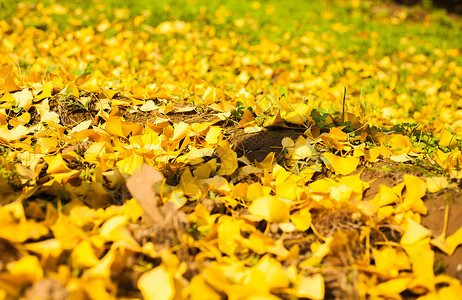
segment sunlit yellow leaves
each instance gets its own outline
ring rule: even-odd
[[[106,124],[105,128],[106,130],[109,134],[125,138],[126,137],[131,133],[134,134],[139,134],[143,128],[139,125],[126,122],[123,121],[122,118],[113,116],[109,118]]]
[[[413,146],[411,142],[410,141],[408,136],[404,136],[399,134],[396,134],[388,141],[388,145],[399,152],[400,153],[409,153],[410,151],[415,152],[419,152],[419,150]]]
[[[0,208],[0,225],[3,229],[0,233],[0,237],[7,240],[14,242],[23,242],[28,239],[37,239],[49,232],[46,226],[43,225],[32,220],[26,220],[24,215],[24,211],[22,206],[20,202],[14,202]]]
[[[92,267],[95,265],[99,262],[98,258],[97,258],[90,242],[86,240],[84,240],[78,244],[73,250],[71,255],[72,261],[74,266]]]
[[[312,299],[324,299],[325,293],[325,288],[324,279],[321,274],[316,274],[306,277],[302,277],[297,285],[296,294],[297,297],[302,297]]]
[[[87,13],[56,4],[18,5],[10,22],[0,21],[0,139],[1,147],[0,174],[0,299],[30,298],[31,291],[53,280],[74,299],[110,299],[140,296],[146,299],[258,299],[297,298],[320,299],[339,293],[342,297],[401,299],[405,294],[430,299],[452,299],[462,294],[460,282],[445,275],[434,276],[435,250],[453,255],[462,242],[462,229],[451,229],[446,216],[444,229],[438,237],[422,216],[444,188],[457,198],[455,179],[462,179],[460,137],[462,111],[454,105],[462,86],[462,68],[453,61],[461,51],[424,43],[425,54],[407,38],[401,38],[399,50],[381,58],[380,32],[358,32],[350,41],[354,47],[357,39],[368,39],[371,45],[364,60],[337,42],[338,34],[353,30],[347,19],[336,20],[337,4],[322,8],[326,33],[313,28],[298,36],[271,24],[259,24],[258,14],[277,15],[277,4],[251,2],[249,16],[239,17],[226,4],[213,12],[210,6],[197,7],[198,22],[177,21],[172,13],[181,13],[174,3],[159,6],[169,20],[153,27],[149,9],[138,14],[126,8],[112,8],[110,17],[103,2]],[[411,176],[407,170],[417,163],[440,177]],[[271,32],[271,38],[241,37],[249,30]],[[352,15],[359,15],[360,1],[345,4]],[[56,15],[68,18],[68,30],[54,23]],[[386,22],[405,22],[407,14],[400,12]],[[345,85],[348,89],[346,101],[341,103]],[[425,19],[428,24],[443,17]],[[226,33],[229,23],[235,27]]]
[[[399,195],[392,189],[384,185],[380,185],[378,194],[374,197],[373,201],[378,207],[385,206],[391,204],[397,203],[399,200]]]
[[[88,270],[88,273],[90,277],[96,277],[109,278],[109,277],[111,273],[111,267],[115,260],[115,252],[114,248],[111,248],[110,250],[101,260]]]
[[[216,92],[213,88],[210,87],[209,86],[203,95],[201,99],[207,103],[211,103],[211,102],[215,101],[216,97],[217,97],[217,93]]]
[[[231,174],[237,169],[238,165],[237,159],[237,155],[230,147],[229,143],[224,141],[220,143],[219,143],[216,149],[216,152],[218,156],[219,156],[221,161],[220,168],[218,171],[218,175],[229,175]]]
[[[249,207],[249,211],[254,214],[260,216],[269,222],[273,222],[278,223],[287,222],[289,218],[289,209],[288,204],[274,196],[265,196],[260,198],[259,198],[252,202],[251,206]]]
[[[445,129],[444,128],[440,134],[440,139],[439,144],[442,146],[452,147],[453,146],[457,143],[457,139],[456,138],[452,133]]]
[[[280,263],[276,260],[268,255],[265,255],[257,264],[254,268],[260,271],[264,274],[266,278],[266,282],[268,285],[269,289],[282,288],[288,287],[289,281]]]
[[[15,80],[15,77],[13,73],[9,73],[4,79],[3,84],[1,87],[4,92],[12,92],[20,90],[20,88],[17,84]]]
[[[234,220],[227,218],[223,217],[219,219],[219,224],[217,229],[218,237],[218,245],[220,250],[224,253],[229,255],[233,255],[239,245],[238,243],[242,238],[240,231],[240,226],[242,226],[242,220]]]
[[[430,235],[430,231],[428,229],[409,218],[407,224],[407,228],[404,234],[401,239],[401,244],[402,244],[406,245],[415,243],[429,236]]]
[[[457,247],[462,244],[462,228],[459,228],[456,232],[448,237],[447,236],[446,243],[447,247],[448,251],[447,250],[448,255],[452,255]]]
[[[283,116],[284,120],[291,123],[300,125],[307,124],[309,123],[311,119],[310,114],[312,107],[302,103],[299,103],[292,111]],[[289,108],[288,107],[284,108],[283,106],[284,109],[289,110]]]
[[[86,234],[80,227],[75,224],[66,216],[60,215],[54,224],[50,227],[55,237],[60,243],[63,249],[73,249],[80,241],[86,239]]]
[[[311,156],[313,154],[312,153],[311,149],[307,146],[307,142],[301,135],[295,142],[291,139],[287,137],[282,140],[282,146],[287,149],[287,156],[295,160],[302,160]]]
[[[250,78],[246,71],[242,72],[241,72],[236,79],[236,82],[246,85]]]
[[[24,125],[30,122],[31,118],[31,115],[27,112],[26,112],[21,115],[17,117],[10,120],[9,123],[12,126],[16,127],[20,125]]]
[[[211,300],[219,300],[220,296],[211,286],[207,284],[202,276],[198,275],[193,278],[192,279],[190,283],[188,291],[189,291],[190,299],[195,300],[201,300],[205,298]]]
[[[296,229],[300,231],[305,231],[310,227],[312,219],[311,214],[308,210],[304,209],[302,210],[301,210],[299,214],[292,214],[290,215],[290,219],[294,224]]]
[[[221,134],[222,131],[220,127],[213,126],[212,125],[207,133],[205,138],[208,144],[213,145],[217,143]]]
[[[27,255],[18,260],[7,265],[7,268],[11,275],[16,276],[20,276],[20,280],[24,282],[35,282],[43,278],[43,270],[41,265],[37,257],[31,255]]]
[[[0,140],[7,142],[18,140],[24,137],[29,133],[29,129],[28,129],[22,125],[19,125],[10,130],[7,125],[4,126],[0,126]]]
[[[310,249],[312,253],[312,256],[300,263],[300,267],[303,268],[309,268],[314,266],[320,264],[323,259],[330,251],[330,246],[333,242],[333,238],[329,236],[324,243],[315,242],[311,244]]]
[[[373,253],[376,269],[379,272],[386,276],[395,277],[398,275],[400,270],[406,270],[411,268],[408,256],[403,251],[398,248],[386,247],[379,250],[373,249]]]
[[[328,152],[327,152],[323,154],[325,159],[329,162],[327,166],[333,171],[342,175],[347,175],[353,172],[357,167],[359,165],[360,159],[356,157],[341,157]]]
[[[271,290],[278,290],[287,286],[289,282],[287,277],[279,262],[265,255],[253,268],[246,268],[240,263],[234,263],[218,264],[213,262],[203,271],[202,275],[206,283],[217,291],[223,292],[231,299],[240,299],[244,298],[251,299],[278,299],[274,295],[270,294]],[[207,298],[206,295],[201,298]]]
[[[434,193],[442,189],[446,188],[449,184],[446,178],[444,177],[428,177],[426,180],[427,188],[429,192]]]
[[[55,156],[49,157],[45,157],[44,159],[47,163],[48,165],[47,172],[53,176],[58,182],[65,182],[69,180],[71,178],[78,176],[80,172],[77,170],[73,170],[69,169],[62,156],[61,155],[57,155]]]
[[[50,81],[47,82],[47,83],[43,85],[42,90],[40,94],[36,96],[34,100],[37,101],[41,100],[45,98],[47,98],[52,96],[52,89],[53,83]]]
[[[190,129],[189,125],[183,122],[180,122],[175,126],[173,135],[172,140],[173,141],[178,141],[184,138],[189,131],[190,131]]]
[[[107,240],[116,242],[120,241],[127,242],[131,246],[136,249],[138,246],[138,244],[131,234],[126,226],[127,220],[126,216],[115,216],[107,221],[101,228],[101,236],[107,239]]]
[[[125,158],[122,159],[117,162],[116,165],[123,172],[127,174],[132,174],[136,168],[140,167],[143,163],[144,161],[143,156],[139,155],[133,151],[126,151],[128,152],[124,153]]]
[[[372,297],[379,297],[379,296],[392,298],[399,299],[400,295],[399,294],[405,290],[408,286],[412,279],[412,278],[407,276],[405,277],[392,279],[373,287],[368,290],[369,295]]]
[[[404,177],[404,181],[406,185],[407,195],[418,198],[420,198],[424,196],[426,191],[426,184],[424,181],[417,177],[410,175],[405,174]]]

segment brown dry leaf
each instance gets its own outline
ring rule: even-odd
[[[143,209],[143,220],[149,224],[155,224],[161,220],[161,215],[158,207],[160,199],[159,195],[154,190],[154,185],[161,183],[164,179],[163,174],[155,168],[147,164],[144,164],[135,170],[126,183],[128,189],[137,202]]]

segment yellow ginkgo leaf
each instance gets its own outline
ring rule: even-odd
[[[171,140],[174,141],[179,141],[184,138],[188,134],[191,129],[189,125],[187,123],[181,122],[177,124],[176,124],[174,128],[174,132],[173,136]]]
[[[406,269],[410,269],[411,267],[408,257],[404,251],[398,248],[386,247],[379,250],[372,248],[376,269],[383,274],[393,277],[397,276],[400,270]]]
[[[59,117],[59,116],[56,112],[50,111],[46,111],[41,114],[41,122],[50,124],[50,125],[54,124],[58,124],[60,120]]]
[[[303,276],[299,281],[297,285],[295,293],[297,297],[300,297],[312,299],[324,299],[325,293],[325,288],[324,279],[321,274],[317,273],[311,276]]]
[[[452,147],[453,146],[457,143],[457,139],[456,138],[452,133],[445,129],[443,129],[441,133],[439,135],[440,138],[439,145],[442,146]]]
[[[103,277],[88,276],[81,279],[80,284],[81,292],[85,292],[86,296],[92,299],[107,299],[107,300],[115,298],[115,289],[109,284],[107,279]]]
[[[269,222],[281,223],[289,221],[289,215],[290,211],[288,205],[283,201],[276,197],[272,196],[266,196],[259,198],[253,202],[249,208],[249,210],[251,213],[262,217]]]
[[[73,250],[71,256],[72,262],[74,266],[92,267],[98,263],[99,261],[95,254],[90,242],[87,240],[82,240]]]
[[[312,109],[313,108],[303,103],[299,103],[296,108],[292,111],[283,116],[284,121],[295,124],[300,125],[306,124],[312,120],[310,116],[310,113]]]
[[[224,141],[223,141],[218,144],[218,145],[216,149],[216,152],[218,156],[219,156],[221,161],[220,168],[217,173],[219,175],[230,175],[237,169],[238,165],[237,156],[236,152],[231,149],[228,142]]]
[[[427,187],[426,182],[421,179],[415,176],[404,174],[404,181],[406,185],[406,187],[407,195],[418,198],[422,198],[425,195]]]
[[[338,128],[336,127],[332,127],[334,128],[331,128],[329,133],[329,137],[338,141],[343,142],[348,140],[348,134],[344,132]]]
[[[312,219],[311,214],[308,209],[302,209],[299,214],[293,214],[290,216],[290,220],[295,224],[295,228],[299,231],[306,231],[310,227]]]
[[[41,265],[37,257],[38,256],[28,255],[21,258],[17,261],[7,264],[7,270],[11,273],[9,274],[20,276],[22,281],[34,282],[38,280],[43,278],[43,270]]]
[[[96,264],[93,267],[88,270],[88,274],[92,276],[99,277],[108,278],[111,274],[111,267],[114,262],[115,258],[116,258],[114,248],[111,248],[109,252]]]
[[[215,89],[208,87],[204,94],[203,93],[202,100],[205,101],[207,103],[209,103],[214,102],[217,96]]]
[[[59,154],[51,157],[46,157],[43,159],[47,162],[48,166],[47,171],[49,174],[66,173],[70,172],[71,171],[67,166],[62,156],[62,155]]]
[[[395,150],[405,152],[403,153],[407,153],[411,151],[418,153],[419,151],[418,149],[414,148],[408,136],[406,136],[399,134],[394,134],[390,140],[388,141],[388,145],[395,149]]]
[[[389,156],[390,160],[397,162],[407,162],[412,160],[412,158],[408,155],[406,153],[402,153],[398,155],[391,155],[390,158]]]
[[[408,223],[407,229],[406,230],[401,239],[400,244],[405,245],[412,244],[426,237],[430,236],[431,233],[429,229],[426,228],[420,224],[411,219],[407,219]]]
[[[309,268],[319,264],[323,259],[330,251],[330,247],[334,238],[330,237],[326,239],[325,243],[321,243],[315,242],[311,244],[310,249],[313,254],[312,255],[312,256],[302,262],[300,265],[301,268]]]
[[[404,291],[408,286],[412,279],[412,277],[404,277],[400,278],[395,278],[379,284],[376,286],[369,288],[368,292],[372,297],[383,296],[398,299],[400,293]]]
[[[120,117],[112,116],[107,121],[106,126],[105,124],[105,129],[109,134],[125,138],[126,137],[127,137],[130,131],[126,126]]]
[[[14,73],[10,73],[4,80],[4,84],[2,87],[3,91],[7,92],[11,92],[20,90],[20,87],[16,84],[15,79],[16,75],[15,77]]]
[[[220,300],[221,298],[219,294],[209,285],[207,284],[202,276],[198,275],[198,276],[193,277],[188,288],[189,295],[191,300],[202,300],[205,298],[211,300]]]
[[[124,154],[127,155],[124,159],[119,160],[116,164],[116,165],[123,173],[127,174],[131,174],[138,168],[142,165],[144,161],[143,156],[142,156],[138,154],[133,151],[128,151]]]
[[[52,95],[53,82],[51,81],[49,81],[43,85],[41,93],[35,97],[34,101],[37,101],[42,100],[42,99],[51,97]]]
[[[434,193],[437,192],[442,189],[446,188],[449,184],[446,178],[444,177],[427,177],[426,180],[427,188],[430,193]]]
[[[344,158],[333,154],[328,152],[327,152],[323,154],[325,158],[328,162],[327,166],[333,171],[339,174],[343,175],[347,175],[351,173],[356,169],[359,164],[360,160],[358,157],[346,157]]]
[[[173,277],[170,273],[167,272],[163,266],[159,266],[145,273],[139,278],[138,283],[138,287],[142,294],[144,299],[149,300],[169,300],[174,298],[175,294],[175,289]]]
[[[379,192],[374,198],[372,201],[375,204],[380,207],[396,203],[399,201],[399,197],[393,190],[393,189],[387,186],[383,185],[379,185]]]
[[[8,142],[21,139],[23,137],[29,133],[29,129],[22,125],[20,125],[10,130],[6,125],[4,126],[0,126],[0,141],[4,140]]]
[[[56,258],[61,254],[63,249],[62,250],[61,243],[56,239],[47,239],[47,240],[31,243],[25,244],[25,248],[30,251],[36,253],[38,253],[42,255],[42,257],[52,257]]]
[[[264,255],[266,256],[262,257],[255,267],[254,267],[262,272],[266,278],[266,283],[270,289],[277,288],[283,288],[288,287],[289,281],[282,267],[280,262],[273,258],[268,255]]]
[[[222,129],[219,127],[215,126],[211,126],[209,130],[206,135],[205,139],[208,144],[211,145],[217,144],[222,133]]]
[[[110,241],[125,241],[135,246],[138,246],[138,244],[131,234],[127,227],[126,228],[127,218],[124,216],[115,216],[105,222],[101,228],[100,234],[105,238]]]
[[[462,228],[459,228],[455,233],[446,238],[446,243],[448,250],[448,255],[452,255],[457,247],[462,244]]]
[[[27,112],[26,112],[21,115],[17,117],[10,120],[9,123],[11,126],[15,127],[21,125],[26,125],[31,119],[31,115]]]
[[[246,109],[243,114],[241,120],[240,119],[239,125],[243,127],[251,126],[251,125],[255,124],[255,118],[254,118],[252,113],[250,109]]]

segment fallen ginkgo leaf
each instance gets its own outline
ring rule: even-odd
[[[289,217],[290,211],[288,205],[283,201],[274,196],[265,196],[259,198],[254,201],[249,208],[249,211],[253,214],[263,217],[266,221],[270,222],[281,223],[289,221]]]

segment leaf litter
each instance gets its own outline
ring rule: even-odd
[[[16,12],[24,17],[1,21],[0,116],[1,171],[0,188],[0,299],[137,299],[172,299],[383,298],[456,299],[462,291],[461,259],[462,228],[457,216],[460,209],[461,141],[457,131],[460,127],[461,66],[453,60],[461,50],[432,48],[433,56],[418,55],[413,44],[391,56],[374,57],[379,46],[375,41],[366,61],[336,47],[334,33],[352,30],[339,22],[332,25],[332,33],[319,36],[310,30],[302,36],[285,35],[277,41],[264,37],[256,40],[257,44],[242,42],[234,30],[220,36],[216,30],[232,12],[223,7],[213,13],[200,10],[209,25],[176,20],[150,26],[144,14],[128,19],[126,9],[117,9],[113,20],[104,15],[96,25],[84,26],[81,10],[72,10],[54,3],[48,6],[39,3],[35,7],[19,4]],[[58,30],[51,17],[68,13],[73,29]],[[236,28],[259,25],[253,18],[234,20]],[[405,22],[405,11],[389,19],[377,17],[382,22]],[[419,104],[410,99],[423,92],[427,100]],[[39,14],[46,17],[43,25],[31,26]],[[335,76],[339,71],[345,72],[344,83]],[[359,2],[353,0],[351,10],[361,9]],[[364,94],[362,84],[375,87]],[[259,2],[252,2],[253,10],[262,9]],[[404,82],[401,68],[411,75]],[[435,81],[426,79],[428,74],[440,76]],[[362,34],[377,40],[376,32]]]

